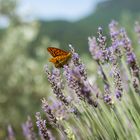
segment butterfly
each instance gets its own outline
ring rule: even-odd
[[[54,57],[49,60],[49,61],[53,63],[54,64],[56,68],[60,68],[64,66],[66,64],[67,64],[70,59],[72,54],[70,53],[72,52],[68,52],[57,48],[52,47],[48,47],[47,50],[47,51]]]

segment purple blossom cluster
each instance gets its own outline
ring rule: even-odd
[[[68,106],[69,104],[69,102],[65,96],[62,91],[62,82],[60,78],[60,71],[57,69],[53,69],[53,70],[51,73],[50,70],[48,68],[47,64],[45,67],[45,71],[47,75],[48,79],[48,80],[50,83],[54,93],[59,100],[63,103]]]
[[[84,64],[82,63],[80,59],[78,54],[76,53],[75,52],[71,45],[70,47],[72,54],[71,65],[69,66],[64,66],[64,74],[66,78],[68,85],[76,94],[79,98],[80,99],[84,101],[86,101],[91,105],[95,107],[97,107],[97,103],[96,99],[92,97],[92,88],[88,80],[87,79],[87,72],[86,72]],[[93,96],[96,97],[96,95]]]
[[[28,117],[27,121],[23,124],[22,125],[23,133],[26,139],[29,140],[36,140],[36,136],[35,135],[32,121],[30,117],[28,115]]]
[[[134,29],[137,34],[138,40],[139,45],[140,43],[140,25],[138,21],[136,21],[135,24],[135,28]]]
[[[45,99],[42,99],[42,108],[46,114],[46,115],[49,120],[53,125],[57,125],[57,119],[54,115],[48,103]]]
[[[133,88],[135,92],[140,94],[140,86],[139,68],[136,57],[132,47],[131,41],[126,33],[125,29],[121,28],[116,21],[112,21],[109,25],[110,41],[111,42],[108,46],[107,37],[103,35],[103,30],[100,26],[97,31],[98,37],[88,37],[89,50],[93,59],[97,64],[102,82],[100,85],[96,80],[94,84],[89,83],[87,72],[85,66],[82,62],[79,56],[75,51],[71,44],[69,45],[71,54],[71,59],[69,63],[63,66],[63,69],[53,68],[51,72],[49,68],[46,64],[45,67],[45,72],[54,94],[56,98],[53,102],[52,107],[49,103],[44,97],[42,100],[42,108],[47,118],[42,119],[40,111],[35,114],[36,120],[36,124],[38,128],[40,137],[43,140],[52,140],[54,139],[47,127],[47,124],[51,125],[54,128],[60,131],[63,136],[62,139],[66,139],[67,137],[74,136],[67,133],[72,131],[63,127],[65,126],[60,122],[63,120],[68,120],[72,114],[77,117],[81,115],[80,109],[76,107],[81,103],[84,103],[90,107],[94,107],[95,108],[100,109],[100,101],[103,101],[104,105],[108,107],[108,105],[113,105],[115,99],[121,101],[122,96],[125,91],[122,75],[123,73],[121,67],[125,68],[122,62],[122,58],[126,63],[130,73],[126,73],[127,77],[131,76],[130,83],[126,84],[132,84]],[[37,138],[34,131],[32,121],[30,117],[28,117],[27,121],[22,125],[23,133],[26,140],[36,140]],[[8,140],[15,140],[15,135],[10,124],[8,127]],[[140,26],[137,21],[135,28],[135,30],[140,41]],[[63,91],[70,91],[70,93],[66,92]],[[107,66],[108,72],[106,69]],[[89,118],[91,117],[87,115]],[[121,57],[126,56],[123,58]]]
[[[10,140],[16,140],[14,132],[12,127],[9,123],[8,128],[7,132],[8,130],[8,135],[7,139]]]
[[[109,46],[107,46],[106,37],[102,36],[103,32],[101,26],[98,30],[98,35],[97,39],[96,37],[89,38],[89,51],[91,52],[92,58],[96,61],[103,79],[104,85],[104,101],[110,103],[112,99],[111,99],[113,95],[112,92],[115,94],[116,98],[121,99],[123,92],[123,86],[121,76],[121,72],[119,68],[119,66],[121,62],[121,57],[122,55],[126,56],[126,61],[130,69],[131,74],[132,78],[132,83],[133,87],[137,93],[140,93],[139,76],[139,67],[137,63],[135,54],[133,51],[133,50],[130,39],[129,39],[125,30],[126,29],[120,28],[119,28],[118,24],[116,21],[112,21],[109,25],[109,28],[111,40],[111,45]],[[109,82],[105,73],[103,69],[104,64],[105,65],[108,64],[110,65],[113,79],[113,83],[115,87],[115,90],[111,91],[110,88],[112,86]],[[137,22],[135,29],[138,34],[138,38],[139,36],[139,29],[140,29]]]
[[[129,66],[132,77],[132,83],[135,90],[135,93],[136,91],[139,95],[140,93],[140,74],[139,76],[140,69],[137,62],[135,54],[133,51],[133,50],[132,46],[131,41],[128,37],[126,32],[125,29],[122,29],[120,35],[121,33],[123,47],[125,51],[127,62]]]
[[[54,139],[48,130],[46,126],[46,120],[43,120],[41,117],[41,116],[40,112],[37,112],[36,115],[36,120],[37,118],[36,124],[39,130],[39,134],[40,134],[42,140],[53,140]]]

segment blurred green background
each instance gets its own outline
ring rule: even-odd
[[[26,119],[29,114],[33,119],[34,113],[41,110],[40,101],[41,97],[50,97],[50,87],[47,82],[43,67],[46,63],[49,64],[48,59],[50,57],[45,49],[49,46],[59,47],[68,50],[68,44],[72,43],[76,50],[81,56],[83,61],[86,62],[86,66],[90,75],[91,69],[91,62],[93,67],[92,70],[94,70],[94,65],[91,58],[88,49],[87,37],[92,35],[96,36],[96,33],[98,26],[102,26],[106,35],[108,36],[108,26],[109,22],[113,19],[117,20],[120,24],[126,28],[129,35],[133,41],[134,46],[137,46],[136,40],[134,32],[134,24],[135,20],[139,21],[140,15],[140,0],[108,0],[99,2],[94,10],[91,10],[91,12],[82,18],[72,21],[63,19],[51,20],[36,18],[30,20],[23,17],[18,11],[20,1],[14,0],[0,0],[0,139],[5,135],[2,129],[6,129],[8,123],[12,124],[16,131],[21,129],[21,125]],[[138,56],[140,51],[135,51]],[[35,12],[39,12],[37,8]],[[2,22],[6,20],[6,22]]]

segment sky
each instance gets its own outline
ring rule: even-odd
[[[88,15],[94,10],[95,10],[97,4],[101,1],[104,1],[102,0],[19,0],[18,9],[17,7],[17,12],[23,19],[28,20],[41,19],[50,21],[51,20],[59,20],[57,19],[72,21],[76,21]],[[9,25],[9,21],[4,17],[0,17],[0,27],[6,27]]]
[[[21,1],[19,4],[18,13],[28,19],[35,19],[37,18],[47,20],[51,20],[62,19],[71,21],[75,21],[86,16],[86,15],[90,14],[90,12],[94,10],[98,2],[102,1],[100,0],[21,0]]]

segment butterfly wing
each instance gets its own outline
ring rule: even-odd
[[[63,55],[67,55],[69,53],[65,51],[57,48],[52,47],[48,47],[47,49],[50,54],[54,57],[60,56]]]
[[[54,63],[55,67],[58,68],[63,67],[63,65],[67,64],[68,61],[71,57],[71,53],[66,54],[68,55],[63,55],[55,57],[50,59],[50,62]]]

